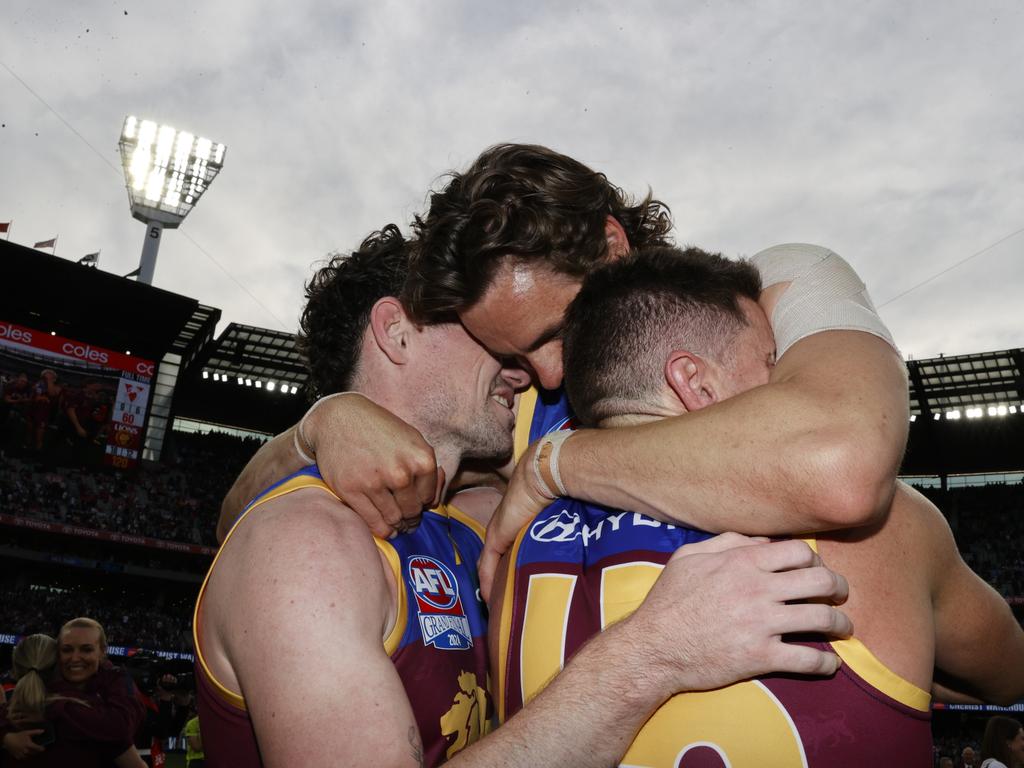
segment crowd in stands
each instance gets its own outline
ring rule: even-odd
[[[185,652],[191,652],[191,622],[194,593],[175,597],[157,596],[136,591],[46,585],[5,583],[0,585],[0,632],[21,635],[43,632],[54,636],[69,616],[88,615],[105,625],[110,645]]]
[[[923,491],[943,512],[949,521],[959,548],[966,562],[1001,594],[1007,597],[1024,597],[1024,482],[1011,484],[993,484],[952,488],[947,490],[927,489]]]
[[[0,513],[180,542],[216,546],[215,531],[220,502],[241,468],[259,446],[259,441],[220,434],[200,435],[176,434],[173,459],[161,465],[146,466],[136,472],[102,471],[74,466],[47,466],[29,457],[6,457],[0,466]]]

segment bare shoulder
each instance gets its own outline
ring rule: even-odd
[[[498,489],[487,486],[480,486],[461,490],[452,497],[449,504],[484,526],[488,524],[495,510],[501,502],[502,494]]]
[[[377,547],[369,530],[350,509],[325,492],[314,489],[302,489],[269,501],[252,510],[226,541],[208,581],[203,601],[204,645],[207,637],[229,656],[264,623],[282,633],[342,604],[347,614],[380,626],[386,622],[390,603],[390,590]]]

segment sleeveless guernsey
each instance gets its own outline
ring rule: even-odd
[[[492,713],[488,690],[486,609],[479,595],[475,565],[482,547],[483,527],[450,505],[439,509],[425,511],[419,528],[388,541],[374,539],[391,568],[397,585],[399,602],[396,624],[384,642],[408,695],[423,742],[425,765],[438,765],[490,730]],[[197,696],[207,763],[213,767],[247,768],[261,765],[258,746],[243,696],[219,683],[204,662],[200,610],[209,572],[198,597],[193,623],[196,654]],[[302,488],[317,488],[334,495],[311,466],[269,488],[250,504],[231,530],[256,513],[262,503]],[[209,573],[218,565],[215,558]]]
[[[622,764],[658,768],[763,768],[774,767],[843,768],[875,764],[931,766],[929,695],[884,667],[857,639],[831,643],[844,662],[837,675],[826,679],[784,675],[767,676],[714,691],[676,695],[663,705],[640,730]],[[637,609],[673,551],[683,544],[707,538],[707,533],[661,523],[641,515],[563,499],[546,508],[517,538],[505,587],[496,675],[499,717],[503,722],[531,699],[588,638]]]

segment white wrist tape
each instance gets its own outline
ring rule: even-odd
[[[565,441],[575,433],[571,430],[559,430],[543,436],[538,441],[538,446],[533,458],[532,467],[536,481],[544,494],[552,499],[569,495],[561,478],[558,462],[560,451]],[[546,480],[542,468],[545,464],[556,488],[552,489]]]
[[[805,244],[785,244],[766,249],[753,256],[751,261],[761,274],[763,289],[782,282],[791,282],[774,308],[771,321],[776,340],[776,355],[778,359],[797,341],[820,332],[830,330],[853,330],[866,332],[883,339],[899,352],[890,332],[878,314],[863,282],[848,263],[832,251],[820,246]]]
[[[296,452],[302,461],[308,466],[316,464],[315,458],[309,457],[300,445],[299,430],[297,427],[293,432],[293,444]]]
[[[305,435],[304,426],[306,421],[313,412],[322,404],[327,401],[342,395],[353,394],[359,394],[351,391],[345,391],[331,394],[321,398],[312,404],[303,416],[299,423],[297,428],[293,434],[293,441],[296,451],[302,460],[308,465],[312,465],[316,463],[315,452],[313,457],[308,456],[301,446],[304,445],[312,448],[312,444]]]

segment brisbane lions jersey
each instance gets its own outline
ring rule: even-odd
[[[530,444],[549,432],[575,428],[575,420],[563,388],[548,390],[540,390],[532,386],[520,396],[514,435],[514,457],[517,462]]]
[[[451,505],[425,512],[418,528],[388,541],[374,539],[391,568],[399,592],[396,624],[383,643],[400,677],[412,707],[423,743],[425,765],[438,765],[491,730],[492,707],[488,690],[486,607],[480,598],[475,564],[481,551],[484,528]],[[200,606],[206,586],[205,582],[197,602],[193,625],[196,654],[197,695],[206,757],[211,765],[248,767],[261,765],[257,744],[243,697],[222,685],[209,670],[203,657]],[[302,488],[317,488],[333,495],[314,467],[309,467],[270,488],[249,505],[232,530],[267,501]]]
[[[770,767],[849,768],[871,765],[931,766],[929,694],[897,676],[878,661],[861,642],[853,639],[830,644],[844,661],[838,673],[829,679],[774,674],[713,691],[676,695],[657,710],[640,731],[621,764],[657,768],[766,768]],[[653,585],[671,554],[681,545],[706,538],[708,534],[655,521],[645,516],[564,499],[552,504],[518,535],[502,598],[497,677],[499,719],[505,720],[530,701],[588,638],[634,611]]]

